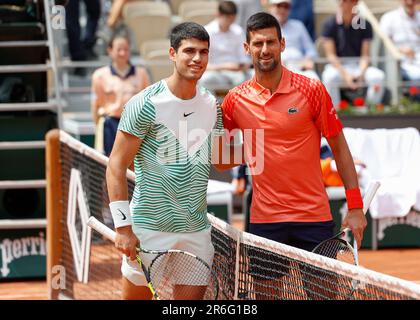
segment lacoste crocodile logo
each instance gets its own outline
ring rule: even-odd
[[[288,113],[290,114],[294,114],[299,112],[298,108],[294,107],[292,107],[288,109]]]

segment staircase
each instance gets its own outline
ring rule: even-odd
[[[46,226],[45,211],[45,165],[44,154],[45,144],[44,137],[47,131],[62,126],[62,109],[58,78],[58,74],[51,15],[53,3],[49,0],[36,1],[38,19],[34,21],[0,23],[0,90],[6,79],[15,78],[22,81],[21,85],[28,93],[29,98],[20,97],[22,101],[1,101],[0,106],[0,249],[3,253],[0,257],[0,278],[43,276],[45,269],[39,268],[29,269],[30,266],[22,267],[23,263],[17,260],[26,258],[33,263],[38,259],[45,259],[45,230]],[[48,81],[54,90],[48,90]],[[12,249],[7,253],[9,243]]]

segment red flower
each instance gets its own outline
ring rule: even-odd
[[[348,101],[344,100],[341,100],[339,103],[338,108],[339,106],[339,110],[346,110],[349,106],[349,105]]]
[[[409,90],[409,94],[412,96],[414,96],[418,94],[419,93],[419,89],[415,86],[410,86]]]
[[[356,107],[361,107],[365,106],[365,99],[362,97],[358,97],[353,100],[353,105]]]

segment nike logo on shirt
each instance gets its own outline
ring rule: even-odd
[[[194,113],[195,112],[185,113],[184,111],[184,115],[183,113],[184,117],[188,117],[190,115]]]

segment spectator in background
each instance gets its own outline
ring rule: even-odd
[[[404,80],[411,80],[413,81],[420,80],[420,11],[416,11],[416,5],[420,2],[417,0],[401,0],[401,5],[398,9],[390,11],[382,16],[380,23],[381,28],[387,36],[389,36],[399,50],[404,55],[404,59],[401,64],[402,72],[402,76]]]
[[[105,155],[109,156],[113,146],[121,114],[124,106],[130,98],[151,84],[147,73],[144,68],[134,67],[130,62],[130,46],[128,37],[123,34],[115,34],[109,43],[108,48],[108,53],[111,59],[111,65],[97,69],[93,74],[92,79],[92,97],[91,106],[93,118],[97,128],[95,147],[100,150],[103,148]],[[103,140],[103,147],[101,142]]]
[[[111,30],[115,30],[120,22],[122,18],[122,14],[123,8],[130,0],[112,0],[112,5],[109,12],[107,22],[107,27],[111,29]]]
[[[313,0],[292,0],[292,6],[290,14],[290,18],[301,21],[305,26],[313,41],[316,39],[314,21]]]
[[[223,1],[219,3],[217,18],[204,27],[210,35],[209,63],[206,71],[201,79],[200,83],[205,87],[211,89],[215,87],[232,87],[241,83],[247,79],[247,71],[249,68],[249,59],[246,55],[243,46],[245,39],[245,34],[242,28],[238,25],[234,23],[237,13],[237,8],[234,2],[230,1]]]
[[[319,78],[314,69],[314,60],[317,56],[317,52],[314,44],[310,36],[302,22],[294,19],[289,19],[291,4],[292,0],[269,0],[269,12],[279,21],[283,36],[286,42],[286,47],[282,55],[282,61],[290,70],[318,80]]]
[[[385,77],[384,72],[374,67],[369,66],[370,43],[373,37],[372,28],[368,21],[357,19],[355,7],[359,0],[338,0],[338,10],[336,15],[328,18],[324,24],[322,33],[324,49],[326,56],[330,63],[326,66],[322,75],[322,79],[332,99],[334,106],[338,106],[341,98],[340,91],[340,83],[344,82],[343,85],[352,90],[360,89],[365,81],[368,87],[366,99],[368,103],[378,104],[382,101],[384,90],[383,82]],[[358,59],[346,62],[340,60],[341,57],[352,57]]]
[[[83,39],[81,38],[82,30],[79,22],[80,16],[80,4],[81,0],[69,0],[66,6],[66,29],[71,60],[76,61],[80,61],[97,58],[97,56],[94,51],[94,47],[96,42],[96,33],[101,12],[101,5],[100,0],[83,0],[86,8],[87,17],[87,21]]]
[[[260,0],[233,0],[233,1],[236,5],[238,10],[236,19],[236,23],[242,27],[240,28],[246,29],[246,23],[248,18],[252,15],[263,10],[262,3],[260,3],[268,0],[258,1]]]
[[[329,146],[327,144],[321,145],[320,156],[320,161],[322,173],[323,180],[325,187],[337,187],[344,186],[342,179],[339,174],[336,162],[334,159],[334,156]],[[357,159],[353,159],[354,164],[358,179],[359,185],[361,188],[365,188],[369,180],[369,176],[366,170],[366,165],[362,161]]]

